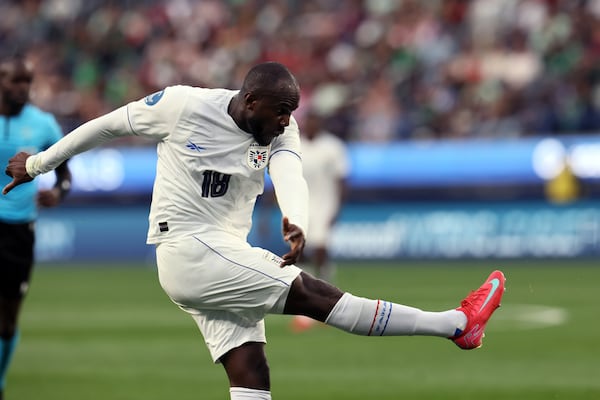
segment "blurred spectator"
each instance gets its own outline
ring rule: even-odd
[[[182,83],[207,86],[238,87],[241,72],[261,61],[276,60],[289,66],[301,83],[304,104],[315,104],[328,113],[332,132],[350,141],[388,141],[444,138],[497,137],[600,131],[600,0],[559,1],[555,0],[351,0],[343,2],[332,0],[124,0],[4,0],[0,2],[0,47],[3,54],[26,50],[38,61],[33,101],[57,115],[66,130],[118,106],[168,85]]]

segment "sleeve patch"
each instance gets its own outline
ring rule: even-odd
[[[164,90],[160,90],[162,91],[156,92],[145,97],[144,101],[148,106],[152,106],[156,104],[162,97],[164,93]]]

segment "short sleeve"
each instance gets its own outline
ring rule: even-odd
[[[135,135],[151,138],[160,139],[166,138],[172,131],[184,107],[188,97],[190,88],[186,86],[171,86],[147,96],[137,101],[132,102],[127,105],[127,116],[130,127]]]

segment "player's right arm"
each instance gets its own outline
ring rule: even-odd
[[[156,93],[141,100],[130,103],[109,113],[87,122],[77,128],[46,150],[37,154],[20,153],[11,158],[5,172],[14,179],[4,187],[2,194],[6,194],[15,187],[23,183],[28,182],[37,176],[54,169],[73,156],[99,146],[115,138],[134,135],[163,139],[169,134],[182,105],[181,94],[185,91],[185,87],[170,87],[161,92]]]

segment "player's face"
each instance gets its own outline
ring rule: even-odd
[[[263,96],[252,101],[248,108],[249,112],[247,119],[248,127],[257,143],[263,146],[269,145],[275,137],[281,135],[289,124],[292,111],[298,107],[298,97],[292,94],[281,96]]]
[[[21,107],[25,105],[29,100],[30,89],[33,76],[31,68],[22,62],[12,62],[1,65],[0,68],[0,90],[4,101],[12,106]]]

